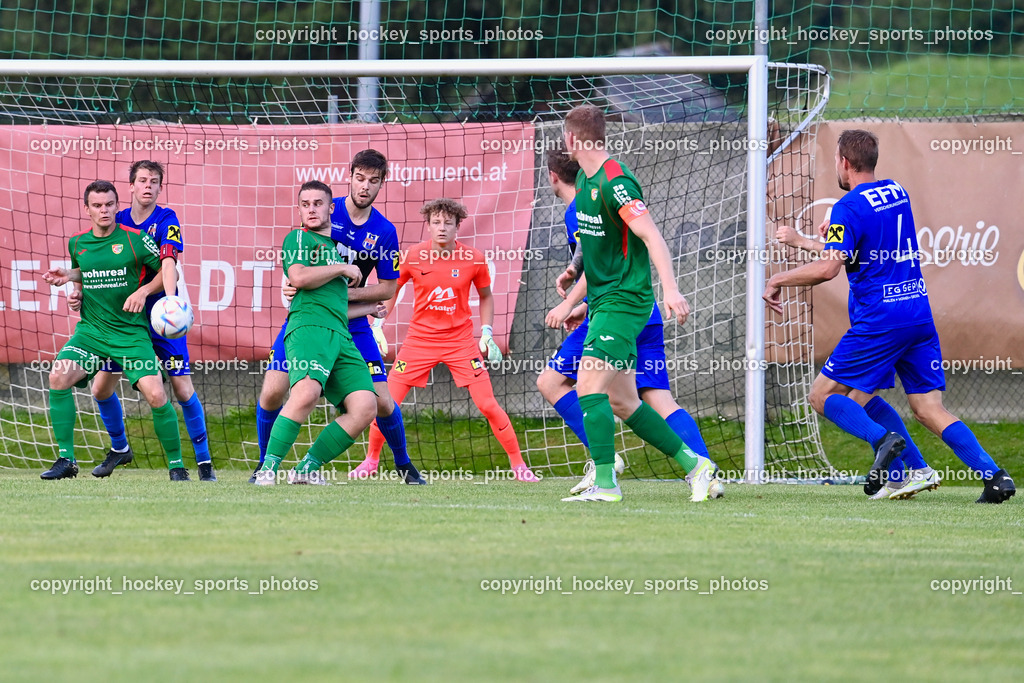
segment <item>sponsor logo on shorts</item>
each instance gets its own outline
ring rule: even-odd
[[[471,360],[470,363],[471,367],[478,376],[483,370],[483,364],[482,359],[478,357]]]
[[[367,368],[371,375],[375,376],[384,374],[384,370],[382,362],[371,361],[367,363]]]
[[[168,372],[184,370],[185,366],[184,356],[180,354],[170,356],[164,362],[164,366]]]
[[[603,341],[611,341],[615,339],[615,337],[610,335],[599,335],[600,340]]]
[[[405,372],[407,366],[406,362],[401,360],[397,360],[394,365],[395,372]]]

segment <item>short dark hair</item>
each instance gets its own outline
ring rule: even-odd
[[[329,200],[333,199],[333,194],[331,188],[324,183],[318,180],[312,180],[304,183],[300,188],[299,195],[303,192],[309,190],[317,190],[326,194]]]
[[[454,218],[457,226],[468,217],[468,211],[464,204],[449,198],[440,198],[428,202],[421,208],[420,212],[424,219],[429,222],[433,214],[439,213],[446,214]]]
[[[878,157],[878,139],[872,132],[856,129],[849,129],[842,132],[838,140],[838,147],[840,156],[848,160],[855,171],[862,172],[874,172]]]
[[[118,198],[116,187],[111,182],[103,180],[95,180],[86,186],[83,197],[83,201],[84,205],[88,206],[89,200],[89,195],[92,193],[103,193],[112,192],[115,196],[115,202]]]
[[[546,150],[546,161],[548,170],[554,173],[563,182],[570,185],[574,185],[580,168],[579,163],[571,158],[563,144],[559,143],[555,148]]]
[[[601,109],[591,104],[584,104],[576,107],[567,114],[565,120],[565,129],[572,133],[582,141],[588,141],[594,143],[604,143],[606,134],[605,116]]]
[[[165,170],[161,163],[150,160],[142,160],[134,162],[130,168],[129,179],[130,184],[134,183],[139,169],[144,169],[159,176],[160,182],[162,185],[165,175]]]
[[[386,178],[388,169],[388,163],[386,157],[380,152],[372,148],[359,151],[353,158],[351,165],[351,173],[355,173],[356,169],[364,169],[370,171],[376,171],[380,172],[382,180]]]

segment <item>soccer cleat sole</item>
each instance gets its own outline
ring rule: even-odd
[[[891,500],[907,500],[912,498],[917,494],[924,491],[936,490],[941,484],[941,482],[935,482],[926,486],[909,491],[902,489],[897,490],[888,497]]]

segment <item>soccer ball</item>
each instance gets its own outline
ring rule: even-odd
[[[192,327],[194,320],[194,315],[191,307],[186,300],[178,296],[165,296],[157,301],[151,312],[150,319],[152,329],[159,335],[168,339],[176,339],[184,336]]]

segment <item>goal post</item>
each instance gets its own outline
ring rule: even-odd
[[[798,221],[801,202],[810,203],[814,126],[827,99],[828,75],[814,65],[772,65],[763,57],[630,57],[574,59],[281,61],[11,60],[0,62],[0,127],[76,125],[84,137],[89,126],[106,126],[105,131],[144,126],[184,126],[186,130],[167,129],[188,139],[193,125],[213,130],[239,119],[280,132],[293,124],[329,145],[339,125],[362,126],[369,141],[379,132],[416,147],[430,144],[431,136],[442,136],[454,155],[469,155],[452,126],[476,124],[500,135],[503,121],[518,121],[534,141],[556,139],[559,118],[573,105],[590,100],[615,111],[617,120],[610,133],[625,141],[657,139],[666,148],[681,137],[703,141],[744,128],[742,144],[731,150],[690,150],[691,156],[708,155],[704,167],[686,157],[686,149],[669,156],[654,154],[636,158],[643,180],[677,166],[687,172],[685,201],[673,199],[673,242],[681,251],[672,254],[678,277],[710,292],[705,313],[699,292],[691,302],[695,320],[707,319],[706,326],[687,338],[666,324],[666,349],[680,357],[709,357],[721,345],[720,334],[742,322],[742,355],[728,378],[717,377],[704,365],[672,373],[673,383],[691,381],[695,398],[681,397],[678,402],[706,422],[738,423],[742,433],[741,478],[752,483],[766,480],[766,443],[772,448],[773,473],[828,466],[805,395],[813,367],[809,295],[802,296],[794,310],[796,322],[783,328],[766,318],[761,296],[769,263],[759,255],[766,254],[766,224],[784,219]],[[0,359],[0,368],[26,382],[0,398],[0,467],[48,459],[47,438],[37,419],[21,420],[22,410],[40,415],[43,374],[29,379],[21,369],[40,337],[67,338],[59,322],[38,330],[28,329],[40,320],[18,317],[33,308],[17,305],[18,283],[40,258],[22,240],[33,221],[16,220],[9,212],[0,214],[0,228],[12,237],[2,265],[9,273],[0,285],[8,330],[26,330],[18,360]],[[575,473],[584,460],[552,410],[542,414],[531,397],[532,383],[511,378],[505,407],[510,416],[542,421],[539,428],[526,421],[524,451],[530,464],[554,475]],[[532,334],[542,341],[526,344],[538,358],[550,354],[551,336],[524,329],[522,310],[534,315],[542,309],[541,276],[520,258],[504,275],[509,282],[538,284],[509,299],[508,328],[503,344],[517,352],[515,334]],[[534,179],[525,195],[533,208],[507,231],[528,231],[520,247],[536,244],[542,227],[549,251],[555,249],[558,226],[541,226],[536,205],[554,205],[544,187],[543,154],[537,153],[517,171]],[[548,101],[504,106],[501,97],[522,95],[521,80],[543,78],[564,84],[547,91]],[[365,97],[353,95],[364,78],[380,78],[381,124],[366,123]],[[184,194],[160,200],[179,212],[187,242],[196,225],[220,214],[208,205],[192,208],[190,217],[176,206]],[[81,177],[60,179],[65,199],[90,171],[101,173],[123,168],[124,158],[79,164]],[[141,119],[125,95],[145,90],[148,103],[166,96],[178,103]],[[90,423],[81,414],[90,412],[87,394],[79,394],[80,428],[97,436],[86,447],[101,449],[102,427],[93,415]],[[707,172],[706,186],[719,184],[742,204],[725,210],[711,192],[691,186]],[[429,177],[398,180],[408,189],[405,204],[434,191]],[[26,157],[12,153],[0,160],[0,177],[17,175]],[[742,255],[741,269],[699,251],[725,248]],[[237,438],[247,445],[237,460],[251,463],[253,435],[223,430],[225,441]],[[59,232],[61,209],[50,204],[35,220]],[[499,196],[486,200],[493,230],[506,220]],[[768,176],[773,164],[783,169],[785,191],[772,195]],[[415,101],[431,114],[422,119],[404,105],[417,88],[429,92]],[[702,200],[714,205],[719,217],[695,218],[696,229],[686,223],[687,216],[703,214]],[[479,102],[492,103],[507,118],[479,116]],[[238,407],[226,401],[220,412],[245,409],[245,392],[240,389]],[[698,261],[704,270],[690,279],[679,271]],[[68,234],[48,234],[50,259],[61,252],[52,245]],[[647,453],[620,432],[619,440],[629,450]],[[218,275],[204,263],[200,277],[205,284]],[[260,167],[273,184],[288,175]],[[265,268],[251,260],[244,262],[254,277]],[[729,84],[718,91],[707,83],[714,76]],[[217,88],[235,89],[223,98],[207,94]],[[643,473],[663,477],[672,470],[653,468]],[[768,204],[777,200],[784,206],[768,216]],[[703,114],[687,110],[694,100],[705,109]],[[768,140],[781,121],[781,140]],[[197,162],[188,162],[196,177],[203,177]],[[729,220],[742,223],[742,236],[732,229]],[[465,412],[453,407],[440,409],[449,416]],[[715,403],[702,410],[697,395]],[[401,215],[409,221],[414,210],[404,206]],[[709,278],[728,282],[727,288],[706,282]],[[203,245],[226,237],[202,236]],[[435,382],[425,392],[436,402]],[[234,325],[245,326],[249,318],[239,315]],[[115,111],[119,100],[126,100],[124,112]],[[490,444],[490,462],[500,462]],[[287,225],[276,225],[275,241]],[[54,310],[52,318],[66,315],[66,310]],[[418,133],[400,128],[419,125]],[[671,193],[671,177],[662,181]],[[719,431],[730,438],[728,424]],[[531,453],[545,461],[532,462]],[[545,216],[558,216],[554,207]]]

